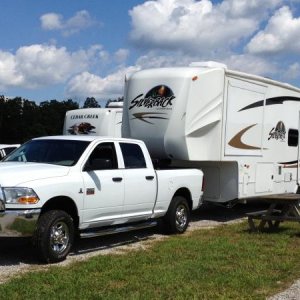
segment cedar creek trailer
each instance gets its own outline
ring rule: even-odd
[[[66,112],[63,130],[63,135],[89,135],[108,136],[121,137],[122,111],[123,102],[111,102],[107,108],[87,108],[71,110]]]
[[[223,203],[238,199],[270,195],[296,192],[299,181],[299,150],[300,88],[261,77],[230,70],[225,67],[206,67],[194,65],[189,67],[152,69],[139,71],[126,78],[122,133],[123,137],[130,137],[143,140],[147,145],[153,158],[171,159],[172,165],[188,167],[197,167],[203,170],[205,179],[204,200]]]

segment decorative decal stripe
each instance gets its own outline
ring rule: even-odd
[[[284,165],[283,168],[297,168],[298,167],[297,163],[296,165],[292,165],[288,166]]]
[[[148,112],[144,112],[140,113],[133,113],[134,118],[131,119],[138,119],[144,122],[151,124],[153,124],[153,123],[145,119],[159,119],[168,120],[168,118],[160,116],[156,116],[159,115],[166,115],[165,113],[161,113]]]
[[[260,147],[253,146],[243,143],[241,139],[242,139],[242,137],[248,130],[257,125],[256,123],[245,128],[239,132],[230,140],[228,144],[233,147],[235,148],[249,150],[259,150],[262,148]]]
[[[266,99],[266,105],[282,104],[287,101],[300,101],[300,98],[299,97],[287,96],[278,96],[280,97],[275,97]]]
[[[278,97],[274,97],[266,99],[266,105],[275,105],[282,104],[286,101],[300,101],[300,99],[299,97],[287,96],[280,96]],[[239,112],[241,111],[250,109],[263,106],[264,104],[264,100],[260,100],[260,101],[255,102],[239,110]]]
[[[298,166],[298,162],[296,159],[295,161],[285,162],[281,162],[278,164],[282,165],[283,168],[297,168]]]
[[[261,101],[255,102],[239,110],[238,112],[245,110],[251,109],[253,108],[260,107],[264,105],[264,100],[259,100]]]
[[[286,162],[279,162],[279,164],[287,165],[294,164],[295,164],[299,161],[295,160],[294,161]]]

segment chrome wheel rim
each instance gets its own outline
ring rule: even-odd
[[[188,215],[187,211],[187,207],[186,209],[185,205],[182,204],[178,206],[176,210],[176,227],[180,230],[181,230],[186,226],[187,222]]]
[[[69,233],[69,229],[66,223],[59,221],[53,225],[51,229],[50,240],[50,245],[52,250],[57,253],[61,253],[67,248],[69,241],[70,238]]]

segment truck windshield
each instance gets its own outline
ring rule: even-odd
[[[6,162],[19,162],[29,162],[46,163],[59,165],[66,166],[71,166],[75,165],[90,142],[86,141],[64,140],[52,140],[32,140],[26,143],[21,146],[15,151],[10,154],[1,161]]]

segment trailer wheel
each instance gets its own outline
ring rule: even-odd
[[[164,218],[164,221],[166,229],[168,233],[175,234],[179,233],[180,234],[185,232],[188,226],[190,219],[190,210],[187,201],[184,197],[180,196],[174,196],[172,200],[167,213]]]
[[[48,263],[53,263],[63,261],[69,253],[74,241],[74,225],[72,217],[64,211],[60,210],[51,210],[46,212],[40,217],[37,228],[34,238],[34,246],[36,247],[39,256],[42,261]]]

